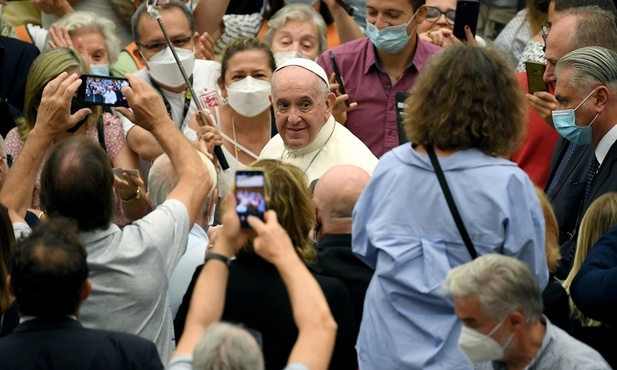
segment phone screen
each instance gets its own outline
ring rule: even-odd
[[[78,91],[78,98],[87,104],[114,107],[129,107],[126,99],[121,90],[123,86],[129,86],[128,80],[124,78],[88,75],[81,75],[82,83]]]
[[[258,170],[249,170],[245,171],[237,171],[235,181],[236,186],[235,193],[237,203],[236,210],[240,219],[242,228],[250,228],[247,219],[250,215],[255,216],[263,220],[263,216],[266,208],[264,185],[264,176],[262,171]]]
[[[465,26],[469,26],[474,37],[476,34],[477,25],[480,7],[480,4],[478,0],[459,0],[457,3],[454,27],[453,28],[453,33],[456,38],[462,41],[466,40]]]

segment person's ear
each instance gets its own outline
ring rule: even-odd
[[[15,297],[14,288],[14,287],[12,284],[11,276],[9,275],[7,275],[6,282],[8,291],[10,295],[10,296]]]
[[[424,22],[426,15],[427,10],[427,6],[425,4],[420,7],[416,16],[416,24],[420,24],[420,23]]]
[[[92,289],[92,285],[91,281],[88,277],[82,285],[79,300],[80,303],[84,301],[88,298],[91,293]]]
[[[219,76],[217,79],[217,83],[221,91],[221,97],[223,98],[227,98],[228,94],[227,93],[226,87],[223,81],[223,76]]]
[[[326,104],[326,109],[324,121],[325,122],[328,120],[332,113],[335,101],[336,101],[336,96],[334,93],[330,92],[327,96],[325,104]]]
[[[608,100],[612,97],[612,94],[610,90],[605,86],[600,86],[596,92],[596,108],[595,106],[596,113],[600,113],[605,109],[608,104]]]
[[[513,329],[514,330],[516,330],[526,324],[526,320],[522,313],[519,311],[514,311],[508,316],[507,321]]]
[[[133,56],[143,65],[149,70],[149,66],[138,47],[137,47],[132,50],[132,52]]]

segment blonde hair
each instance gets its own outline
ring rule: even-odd
[[[558,263],[561,258],[561,254],[559,246],[559,232],[558,223],[551,204],[543,190],[536,186],[535,189],[539,198],[545,221],[545,247],[547,267],[550,273],[555,273],[557,269]]]
[[[43,90],[48,83],[63,72],[78,68],[82,72],[87,73],[88,69],[78,52],[69,48],[63,47],[49,50],[38,56],[33,63],[28,74],[25,91],[24,117],[15,121],[17,126],[21,139],[25,141],[36,123],[38,106],[41,101]],[[101,108],[97,106],[91,108],[92,112],[89,117],[87,122],[88,126],[93,126],[96,122],[101,113]]]
[[[602,195],[591,204],[585,213],[580,225],[572,268],[568,276],[562,283],[562,285],[570,295],[570,287],[572,282],[586,258],[591,248],[597,241],[602,236],[613,226],[617,223],[617,192],[611,192]],[[582,325],[587,327],[594,326],[601,326],[601,322],[588,318],[579,310],[570,297],[571,317],[579,321]]]
[[[268,208],[274,210],[277,214],[278,220],[282,227],[286,230],[290,237],[297,253],[304,262],[309,263],[315,261],[316,253],[310,234],[311,230],[314,228],[316,213],[312,200],[310,190],[307,185],[305,176],[302,170],[295,166],[271,159],[262,159],[251,164],[250,168],[259,168],[263,170],[265,181],[265,194],[269,199]],[[252,239],[245,249],[252,251]]]

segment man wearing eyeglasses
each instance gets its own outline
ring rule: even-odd
[[[352,41],[331,49],[337,62],[340,73],[344,82],[350,105],[346,106],[343,102],[345,95],[339,95],[333,114],[337,121],[343,124],[355,135],[366,144],[375,156],[379,157],[400,144],[397,122],[397,96],[408,92],[430,56],[439,52],[441,48],[418,38],[416,30],[426,17],[427,9],[424,0],[366,0],[367,37]],[[333,76],[333,66],[327,50],[319,57],[318,62],[324,69],[329,77]]]
[[[196,59],[194,52],[198,35],[195,31],[194,21],[190,12],[180,0],[169,0],[164,3],[160,1],[158,7],[162,22],[184,69],[192,82],[196,96],[192,96],[169,47],[159,24],[147,11],[147,3],[143,3],[138,7],[131,21],[133,36],[138,48],[134,50],[134,55],[146,67],[134,74],[153,86],[161,96],[165,104],[168,114],[189,140],[198,141],[195,131],[188,127],[188,121],[197,111],[195,100],[199,99],[204,108],[220,105],[221,100],[217,79],[220,75],[220,64],[216,62]],[[127,117],[123,117],[122,122],[129,147],[145,160],[150,161],[162,154],[162,149],[151,133],[133,124]],[[130,117],[130,112],[126,110],[121,111]]]
[[[559,226],[559,240],[562,257],[556,275],[560,280],[566,278],[570,270],[576,247],[577,234],[581,219],[591,201],[604,193],[590,194],[592,185],[599,181],[595,177],[598,167],[590,169],[594,156],[594,149],[586,138],[575,138],[561,128],[557,130],[560,136],[553,152],[548,179],[544,188],[552,203]],[[570,52],[588,46],[599,46],[615,49],[617,45],[617,29],[615,25],[615,8],[611,1],[597,0],[587,0],[584,5],[596,5],[592,7],[575,5],[581,1],[559,0],[551,2],[549,9],[549,19],[551,26],[548,30],[545,55],[547,62],[544,80],[549,86],[549,91],[553,92],[556,85],[555,68],[560,59]],[[586,98],[586,94],[577,101],[571,98],[569,102],[559,101],[560,97],[552,93],[539,91],[526,96],[535,113],[554,127],[552,112],[558,110],[573,109]],[[597,103],[597,98],[592,96],[575,111],[574,115],[577,125],[587,126],[595,119],[589,106]],[[565,130],[576,132],[580,130],[573,126]],[[601,123],[604,112],[597,118]],[[588,130],[599,125],[597,121]]]

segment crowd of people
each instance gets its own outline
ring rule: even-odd
[[[615,317],[617,282],[617,9],[612,0],[529,0],[510,3],[514,16],[497,37],[467,24],[463,40],[454,35],[457,0],[216,0],[103,1],[35,0],[39,23],[13,21],[14,39],[0,35],[0,59],[4,64],[0,108],[0,369],[266,369],[271,370],[380,369],[617,369]],[[526,61],[544,65],[545,91],[530,92]],[[494,2],[481,0],[480,10],[492,7]]]

